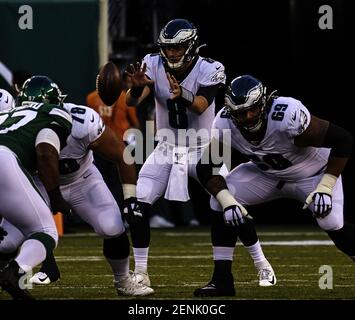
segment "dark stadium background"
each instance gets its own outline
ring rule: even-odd
[[[154,8],[157,14],[158,30],[168,21],[175,18],[185,18],[190,20],[200,29],[201,43],[206,43],[207,47],[201,49],[201,55],[213,58],[224,63],[229,81],[238,75],[247,73],[258,77],[269,89],[277,89],[280,95],[292,96],[301,100],[314,115],[328,119],[354,133],[355,116],[351,115],[354,109],[355,95],[353,74],[354,64],[354,51],[351,44],[355,31],[354,6],[351,1],[288,1],[284,0],[272,1],[246,1],[200,0],[158,1],[130,0],[127,7],[127,36],[137,37],[136,53],[139,58],[153,49]],[[313,219],[301,209],[302,205],[298,202],[281,200],[270,204],[261,206],[253,212],[258,222],[286,223],[313,223]],[[345,215],[355,223],[354,189],[352,185],[355,181],[354,169],[354,158],[348,164],[343,177],[345,193]],[[318,11],[321,5],[330,5],[333,10],[333,30],[321,30],[317,24],[321,15]],[[206,219],[205,212],[206,208],[201,208],[201,202],[207,205],[208,201],[198,201],[198,214],[202,219]],[[208,198],[194,185],[193,196],[205,199]]]

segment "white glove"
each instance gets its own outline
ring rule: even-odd
[[[309,195],[305,201],[305,206],[304,204],[303,209],[305,209],[314,201],[313,217],[317,218],[323,218],[327,216],[331,212],[332,208],[332,191],[337,181],[337,177],[333,175],[325,173],[324,175],[314,191],[311,193]]]
[[[223,215],[225,224],[229,226],[238,226],[242,224],[246,223],[246,220],[249,219],[251,220],[252,218],[248,213],[246,209],[240,204],[236,205],[233,205],[228,207],[224,209],[224,213]]]
[[[246,209],[239,203],[236,200],[230,193],[227,189],[223,189],[216,195],[216,199],[218,200],[221,205],[223,209],[223,213],[225,224],[229,226],[237,226],[246,223],[246,219],[254,219],[248,213]]]

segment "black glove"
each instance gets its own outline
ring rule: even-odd
[[[142,210],[136,197],[131,197],[129,198],[124,200],[122,206],[122,215],[124,220],[130,225],[141,223],[143,216]]]
[[[3,239],[4,241],[5,236],[9,234],[5,231],[7,230],[4,230],[0,225],[0,243]]]
[[[50,204],[52,211],[53,215],[55,215],[59,212],[60,212],[65,215],[69,216],[72,214],[72,210],[70,206],[64,199],[60,191],[59,186],[54,189],[50,191],[47,191],[50,200]]]

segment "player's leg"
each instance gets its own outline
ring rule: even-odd
[[[30,283],[38,285],[47,285],[60,279],[60,272],[59,268],[55,259],[54,252],[52,251],[47,254],[46,259],[42,263],[40,270],[32,276],[29,280]],[[33,177],[34,181],[41,194],[48,206],[50,206],[48,197],[47,193],[43,184],[37,175]]]
[[[166,189],[171,168],[171,164],[168,163],[167,156],[167,150],[165,145],[159,144],[148,158],[139,172],[139,176],[137,184],[137,198],[141,203],[143,214],[143,218],[140,223],[134,225],[130,225],[130,230],[133,248],[135,264],[134,274],[137,282],[150,286],[150,280],[148,274],[148,259],[150,239],[150,227],[149,222],[151,207],[164,193]]]
[[[339,177],[333,190],[332,199],[332,210],[325,218],[317,218],[318,225],[327,233],[339,250],[340,250],[350,257],[355,262],[355,225],[344,221],[343,206],[344,208],[344,199],[342,181],[341,177]],[[300,201],[304,202],[309,193],[313,191],[319,183],[321,176],[318,176],[300,181],[297,185],[297,196]],[[313,202],[310,207],[310,210],[313,210]]]
[[[58,235],[52,215],[49,209],[35,188],[32,181],[19,166],[17,160],[13,154],[7,151],[1,150],[0,153],[1,162],[0,173],[1,178],[0,183],[0,188],[2,191],[0,194],[0,215],[2,216],[21,231],[24,235],[25,239],[20,248],[19,253],[16,258],[9,263],[1,272],[0,280],[1,286],[15,298],[25,299],[30,297],[28,293],[20,288],[18,280],[22,277],[21,273],[31,272],[33,268],[42,262],[45,258],[48,252],[51,252],[56,246],[58,239]]]
[[[7,233],[7,234],[4,238],[0,243],[0,269],[7,265],[9,261],[17,256],[19,247],[23,242],[25,238],[22,232],[8,221],[6,219],[2,219],[1,226]]]
[[[86,179],[82,178],[68,186],[63,187],[63,194],[68,200],[76,214],[93,227],[96,233],[103,237],[103,253],[112,270],[114,278],[114,284],[118,293],[122,295],[143,296],[153,293],[153,289],[149,288],[134,281],[129,273],[129,260],[130,246],[121,215],[120,210],[117,204],[97,168],[92,165],[86,172],[84,176],[88,176]],[[70,188],[70,195],[67,193]]]
[[[235,245],[237,240],[237,229],[225,225],[222,212],[218,211],[212,211],[211,218],[211,237],[213,249],[214,267],[214,271],[211,279],[208,284],[194,291],[194,296],[212,296],[216,297],[221,296],[234,296],[235,294],[234,282],[231,267],[232,269],[232,263]]]
[[[252,163],[247,163],[239,166],[229,173],[226,177],[226,181],[229,189],[232,194],[239,202],[245,206],[259,204],[282,196],[277,188],[277,182],[260,174],[260,172]],[[252,221],[246,221],[246,223],[237,227],[222,226],[220,222],[220,227],[215,229],[215,238],[223,239],[228,229],[236,229],[237,234],[253,260],[258,276],[260,286],[271,286],[276,284],[276,278],[273,269],[264,254],[257,236],[254,225]],[[213,251],[215,266],[217,261],[221,260],[220,255],[224,254],[224,259],[232,262],[234,252],[230,246],[213,246]],[[215,198],[211,198],[211,208],[223,218],[223,214],[222,209]],[[231,263],[228,272],[229,273],[231,269]],[[212,220],[212,223],[217,223],[216,221]]]

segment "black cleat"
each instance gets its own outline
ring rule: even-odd
[[[19,284],[22,274],[19,273],[20,268],[16,261],[12,260],[9,264],[0,271],[0,285],[2,289],[6,291],[12,296],[14,300],[35,300],[29,293],[27,289],[21,289]]]
[[[212,279],[208,284],[201,288],[196,289],[194,292],[194,296],[197,297],[210,297],[229,296],[235,296],[235,292],[234,283],[232,282],[224,282],[216,281]]]

